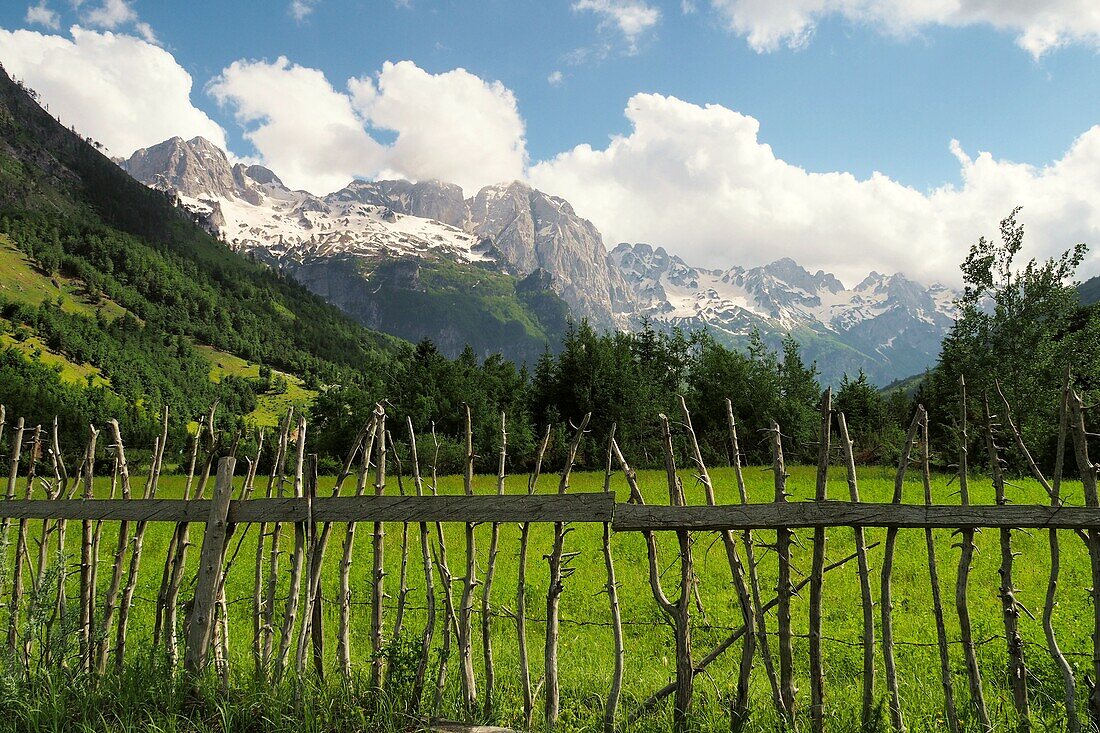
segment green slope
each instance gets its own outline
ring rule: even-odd
[[[73,132],[59,125],[17,84],[0,71],[0,301],[0,325],[7,350],[0,366],[0,401],[33,420],[52,421],[51,411],[61,412],[63,428],[73,433],[85,430],[87,423],[118,415],[140,439],[151,438],[157,416],[165,405],[171,407],[176,430],[217,399],[227,420],[244,414],[265,423],[287,402],[306,403],[310,394],[304,391],[270,400],[257,375],[262,363],[287,376],[288,388],[302,390],[302,384],[354,383],[370,372],[386,372],[402,346],[396,339],[365,329],[293,281],[235,254],[187,219],[162,195],[139,184]],[[195,346],[202,343],[255,368],[256,376],[238,366],[211,378],[212,358]]]

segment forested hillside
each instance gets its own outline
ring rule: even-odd
[[[398,342],[358,326],[331,306],[267,268],[233,254],[178,212],[163,195],[138,184],[85,140],[50,117],[22,87],[0,73],[0,236],[33,260],[41,277],[70,279],[82,289],[83,312],[73,312],[61,302],[31,302],[0,290],[3,326],[17,336],[28,330],[51,350],[77,364],[90,364],[106,378],[101,384],[72,385],[42,363],[7,352],[0,368],[0,398],[12,411],[39,422],[59,413],[69,433],[117,415],[139,442],[150,436],[162,407],[170,407],[176,430],[219,399],[225,416],[245,415],[254,405],[256,391],[264,386],[230,376],[215,383],[208,378],[211,365],[195,346],[201,344],[302,377],[312,385],[353,381],[366,372],[385,373],[398,351]]]

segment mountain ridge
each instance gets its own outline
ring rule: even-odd
[[[449,353],[465,338],[486,354],[503,332],[518,333],[515,328],[463,329],[435,322],[450,315],[438,303],[412,294],[407,285],[420,287],[422,271],[503,273],[516,279],[513,288],[536,272],[548,273],[547,289],[562,299],[574,316],[584,317],[600,328],[633,329],[646,320],[665,328],[707,329],[726,345],[741,345],[754,328],[773,344],[791,333],[807,344],[807,358],[815,360],[825,381],[834,382],[861,369],[880,385],[925,369],[937,359],[940,341],[953,321],[953,292],[939,283],[926,287],[899,274],[870,273],[852,288],[827,271],[811,272],[787,256],[758,267],[701,268],[693,266],[659,246],[621,243],[608,253],[599,230],[567,201],[516,181],[484,186],[468,198],[456,184],[435,180],[355,181],[325,196],[287,189],[276,173],[262,166],[230,162],[227,154],[201,137],[186,141],[176,137],[137,152],[120,165],[145,184],[168,192],[230,246],[282,269],[368,325],[415,341],[417,333],[449,343]],[[406,314],[359,291],[373,276],[375,292],[428,310],[423,326],[406,322]],[[551,341],[560,320],[557,313],[547,317],[555,326],[533,329]],[[524,347],[518,351],[528,359],[535,349]],[[520,316],[515,321],[539,321],[537,316]]]

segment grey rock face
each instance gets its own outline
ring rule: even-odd
[[[527,274],[540,267],[553,274],[556,292],[578,313],[605,327],[622,325],[621,314],[632,312],[634,298],[629,287],[616,266],[609,259],[600,234],[591,222],[578,216],[567,201],[544,193],[518,182],[484,187],[468,202],[471,231],[492,241],[508,269],[519,274]]]
[[[120,166],[135,178],[152,186],[166,190],[175,190],[184,195],[195,197],[204,196],[230,196],[235,194],[237,187],[231,167],[224,152],[201,136],[185,142],[181,137],[174,137],[157,145],[137,151]]]
[[[456,185],[435,180],[412,182],[401,180],[388,180],[371,182],[357,181],[325,198],[340,201],[355,201],[371,205],[384,206],[398,213],[432,219],[462,229],[466,228],[469,216],[461,188]]]

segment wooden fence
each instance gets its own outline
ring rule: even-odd
[[[498,693],[491,634],[493,593],[502,523],[520,524],[518,586],[514,613],[522,703],[527,725],[533,725],[542,696],[542,723],[552,730],[560,718],[559,660],[560,599],[575,568],[567,540],[568,524],[583,522],[603,525],[602,548],[614,653],[603,724],[608,733],[649,713],[671,696],[675,728],[688,727],[696,676],[732,647],[740,647],[736,688],[729,709],[734,731],[749,719],[749,683],[757,664],[765,670],[775,711],[786,727],[807,719],[814,732],[826,729],[821,592],[828,572],[854,559],[858,566],[862,617],[863,677],[861,720],[871,726],[876,716],[876,659],[882,653],[890,727],[906,728],[895,654],[892,577],[898,532],[906,528],[924,529],[947,726],[957,732],[961,724],[932,529],[957,529],[961,548],[954,594],[968,687],[966,715],[991,732],[968,602],[976,529],[1000,530],[1000,596],[1012,699],[1020,726],[1029,725],[1028,675],[1013,581],[1013,529],[1047,529],[1051,561],[1042,623],[1050,655],[1062,678],[1067,729],[1100,725],[1100,609],[1100,468],[1090,460],[1083,405],[1067,379],[1061,410],[1058,457],[1071,439],[1087,505],[1070,507],[1060,497],[1063,467],[1060,457],[1049,480],[1032,459],[1002,396],[996,417],[984,397],[980,417],[997,503],[983,507],[969,503],[965,384],[960,402],[958,456],[960,505],[932,504],[927,413],[918,406],[900,454],[891,504],[862,502],[845,415],[832,411],[830,390],[823,393],[815,500],[790,503],[780,426],[770,429],[774,502],[749,504],[740,459],[736,421],[727,401],[728,433],[739,504],[720,504],[683,399],[678,422],[659,416],[669,504],[647,506],[613,428],[607,449],[604,493],[569,494],[571,472],[589,417],[575,427],[555,494],[534,494],[551,434],[546,429],[524,495],[504,495],[508,427],[502,415],[497,491],[474,496],[472,436],[466,407],[464,495],[437,495],[437,480],[422,476],[413,424],[401,426],[407,440],[412,495],[387,495],[387,463],[393,439],[380,405],[358,435],[329,496],[318,496],[317,459],[306,454],[306,421],[289,413],[276,434],[273,467],[262,496],[256,480],[264,439],[247,462],[243,487],[235,499],[236,440],[223,445],[213,431],[213,412],[203,418],[189,451],[183,499],[157,497],[167,439],[167,413],[143,484],[135,488],[117,422],[108,426],[114,465],[110,499],[95,498],[98,431],[91,427],[79,467],[68,473],[54,424],[52,433],[17,421],[9,434],[11,473],[0,509],[8,658],[30,669],[34,644],[44,649],[70,607],[78,608],[79,668],[90,676],[105,674],[110,659],[121,669],[148,522],[174,523],[157,595],[153,644],[188,675],[201,675],[212,662],[220,675],[229,674],[228,609],[225,592],[227,558],[240,525],[257,524],[260,534],[253,560],[252,653],[256,672],[275,682],[288,674],[323,676],[330,668],[321,631],[321,581],[333,526],[346,524],[339,560],[339,613],[334,670],[350,677],[351,572],[357,522],[371,526],[370,686],[386,684],[385,646],[401,629],[408,604],[407,564],[418,543],[426,614],[412,696],[429,713],[438,710],[450,655],[455,654],[463,707],[470,717],[491,717]],[[622,715],[620,703],[626,654],[611,533],[638,532],[645,538],[648,580],[654,601],[672,629],[676,679]],[[1079,717],[1075,671],[1059,647],[1053,621],[1060,562],[1060,530],[1068,530],[1087,544],[1092,573],[1093,651],[1083,722]],[[741,624],[704,655],[693,650],[693,602],[697,592],[692,533],[718,533]],[[546,602],[543,691],[531,678],[526,621],[529,534],[533,522],[554,525]],[[1049,505],[1009,505],[1005,493],[1001,438],[1008,440],[1050,498]],[[796,690],[791,599],[808,586],[809,707]],[[404,526],[396,617],[386,629],[385,523]],[[46,610],[45,634],[22,633],[29,593],[56,583],[54,607]],[[765,597],[757,555],[759,530],[774,531],[778,582],[774,597]],[[791,559],[794,528],[813,528],[811,572],[795,583]],[[67,522],[80,522],[79,599],[70,605],[66,534]],[[661,532],[675,533],[678,577],[673,598],[666,589],[657,538]],[[675,445],[686,445],[687,461],[703,487],[706,505],[687,506]],[[853,528],[852,555],[830,563],[825,559],[826,528]],[[886,528],[876,603],[864,529]],[[464,525],[464,569],[452,573],[442,522]],[[827,496],[833,440],[839,444],[847,486],[845,502]],[[203,526],[193,593],[182,602],[192,522]],[[901,503],[908,470],[919,471],[924,487],[923,504]],[[492,527],[484,575],[478,577],[475,525]],[[100,561],[103,522],[119,522],[118,541],[106,563]],[[620,469],[631,491],[628,503],[615,503],[609,480]],[[443,649],[433,680],[429,660],[439,632]],[[281,567],[286,532],[294,535],[289,568]],[[480,640],[483,670],[475,670],[473,648]],[[283,598],[275,588],[288,574],[289,593]],[[59,663],[38,654],[35,664]],[[31,521],[43,523],[34,540]],[[7,426],[0,408],[0,435]],[[767,614],[776,611],[774,632]]]

